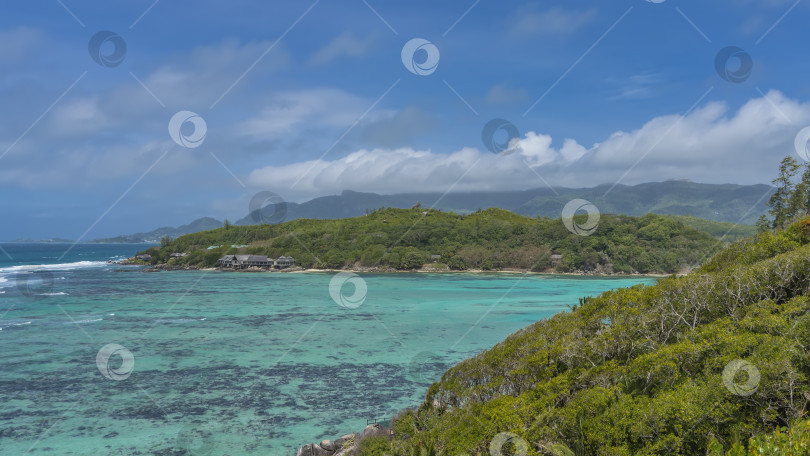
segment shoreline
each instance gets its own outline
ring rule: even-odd
[[[259,268],[236,269],[215,267],[201,267],[164,264],[148,265],[129,262],[125,261],[113,264],[136,266],[144,266],[143,272],[182,271],[188,271],[193,270],[244,273],[281,273],[290,274],[313,273],[331,273],[348,272],[360,274],[364,273],[369,274],[464,274],[487,275],[517,275],[550,276],[621,278],[661,278],[673,276],[680,277],[686,275],[686,272],[672,273],[613,273],[576,271],[578,272],[561,272],[535,271],[516,269],[486,270],[478,269],[456,270],[433,268],[426,268],[410,270],[400,270],[385,268],[326,268],[322,269],[294,267],[280,270]]]

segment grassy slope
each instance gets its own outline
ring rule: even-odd
[[[173,241],[171,245],[150,250],[155,262],[168,262],[171,252],[189,252],[188,257],[170,262],[199,266],[213,266],[222,255],[236,253],[264,254],[273,257],[290,254],[303,267],[332,268],[376,265],[398,269],[413,269],[432,261],[430,255],[441,255],[440,261],[454,269],[484,269],[517,268],[543,271],[551,266],[550,253],[563,253],[563,260],[557,271],[584,271],[657,273],[674,273],[687,266],[699,263],[722,247],[715,239],[680,222],[652,214],[641,217],[602,215],[597,231],[587,238],[570,233],[559,219],[529,218],[499,209],[490,209],[466,215],[435,211],[424,217],[421,209],[392,209],[388,208],[360,217],[336,220],[299,219],[275,225],[235,226],[183,236]],[[206,250],[211,245],[223,245],[222,249]],[[242,250],[230,246],[244,244],[250,245]]]
[[[573,312],[560,314],[520,331],[488,351],[455,366],[430,388],[420,409],[407,412],[394,422],[397,435],[389,454],[410,454],[415,448],[440,448],[447,454],[487,454],[489,442],[500,432],[512,432],[529,443],[528,455],[555,454],[545,449],[563,443],[576,455],[685,454],[720,454],[736,444],[730,455],[746,455],[740,444],[759,434],[747,454],[809,454],[807,424],[788,437],[773,429],[795,423],[805,414],[810,394],[808,387],[810,332],[810,220],[797,223],[781,234],[767,233],[736,243],[684,278],[665,278],[653,286],[621,289],[583,300]],[[754,364],[761,376],[753,395],[734,395],[724,384],[722,372],[729,362],[740,358]],[[745,383],[746,374],[738,374],[732,380]]]
[[[709,234],[715,237],[728,242],[732,242],[753,236],[757,233],[757,227],[752,225],[742,225],[729,222],[720,222],[712,221],[692,216],[682,215],[664,215],[668,218]]]

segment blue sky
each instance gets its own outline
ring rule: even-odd
[[[236,219],[246,214],[251,195],[268,189],[293,202],[349,190],[374,192],[504,190],[550,186],[585,187],[603,183],[636,183],[684,177],[701,182],[768,183],[780,158],[794,151],[794,137],[810,123],[810,57],[802,43],[810,42],[810,3],[775,0],[662,1],[420,2],[396,2],[375,0],[299,2],[129,1],[88,2],[56,0],[5,4],[0,19],[0,206],[6,222],[0,226],[0,239],[83,236],[88,239],[181,224],[201,216]],[[439,52],[438,65],[429,75],[412,74],[402,62],[402,47],[414,37],[431,42]],[[180,111],[194,112],[205,122],[205,138],[193,149],[177,144],[168,133],[169,120]],[[124,59],[116,66],[103,66],[92,59],[88,44],[99,31],[110,31],[126,44]],[[724,81],[714,66],[719,50],[737,45],[754,63],[741,82]],[[482,141],[482,128],[493,118],[506,119],[519,131],[506,154],[491,154]],[[114,51],[110,40],[94,53],[100,59]],[[189,137],[195,129],[186,122],[178,135]],[[736,72],[739,61],[732,59],[726,68]],[[414,56],[418,65],[426,56],[422,50]]]

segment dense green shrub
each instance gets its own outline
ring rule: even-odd
[[[507,432],[528,443],[528,455],[551,454],[565,446],[575,455],[689,455],[704,454],[737,456],[810,454],[810,424],[803,421],[810,399],[810,296],[810,219],[775,233],[765,233],[750,241],[741,241],[711,259],[704,267],[686,277],[660,279],[656,285],[625,288],[584,299],[569,313],[562,313],[517,332],[490,350],[456,365],[428,390],[425,402],[416,410],[401,415],[392,449],[393,454],[409,454],[427,446],[451,454],[489,454],[489,444],[498,434]],[[732,367],[741,365],[749,362],[757,371],[735,372]],[[754,387],[742,395],[737,385],[750,380]]]

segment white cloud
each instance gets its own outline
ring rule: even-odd
[[[374,43],[374,36],[369,36],[363,39],[358,39],[352,32],[348,31],[337,36],[325,46],[314,53],[310,60],[310,65],[324,65],[338,58],[347,57],[357,58],[365,55]]]
[[[529,96],[528,91],[524,88],[514,88],[506,84],[497,84],[490,89],[485,98],[485,102],[492,104],[505,104],[518,102],[526,100]]]
[[[44,45],[44,36],[41,31],[29,27],[22,26],[11,29],[0,30],[0,63],[14,63],[26,58],[29,58],[37,52],[37,47]]]
[[[572,34],[593,20],[597,14],[597,8],[592,8],[582,11],[569,10],[559,7],[554,7],[544,11],[538,11],[524,7],[518,10],[513,15],[508,26],[511,33],[517,36],[548,36]]]
[[[586,147],[569,138],[556,148],[550,136],[530,131],[514,145],[514,153],[501,156],[468,147],[448,154],[409,148],[360,150],[341,158],[300,162],[283,166],[270,166],[255,170],[246,178],[249,185],[274,190],[298,200],[321,195],[338,193],[346,189],[384,193],[423,191],[462,191],[524,189],[545,186],[539,175],[554,186],[585,187],[618,181],[630,170],[622,182],[628,184],[682,178],[705,182],[763,183],[770,180],[778,162],[783,156],[792,153],[794,136],[804,126],[810,124],[810,104],[789,99],[779,92],[771,91],[763,98],[752,99],[734,113],[724,103],[712,102],[686,116],[672,115],[657,117],[634,131],[614,133],[602,142]]]
[[[274,139],[307,128],[341,127],[346,129],[365,112],[373,102],[338,89],[320,88],[272,94],[257,115],[238,124],[236,130],[238,134],[259,139]],[[390,111],[378,109],[363,118],[363,122],[369,122],[394,114]]]

